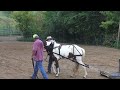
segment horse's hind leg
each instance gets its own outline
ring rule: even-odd
[[[84,74],[83,78],[86,78],[87,74],[87,71],[85,66],[82,66],[84,70],[85,74]],[[85,65],[81,60],[77,63],[79,63],[83,65]]]
[[[78,63],[75,63],[75,67],[73,69],[73,75],[70,76],[73,77],[74,77],[78,71],[79,65]]]

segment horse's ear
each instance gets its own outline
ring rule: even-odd
[[[52,39],[56,42],[55,38]]]
[[[51,42],[52,45],[54,45],[54,42]]]
[[[51,43],[54,44],[54,40],[51,40]]]

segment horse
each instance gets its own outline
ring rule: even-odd
[[[79,46],[75,44],[67,45],[62,45],[59,43],[58,43],[54,40],[48,40],[50,41],[45,41],[44,46],[45,44],[45,48],[47,52],[52,53],[54,61],[52,65],[53,72],[57,75],[55,76],[59,76],[60,70],[58,61],[62,59],[63,58],[69,59],[70,60],[74,62],[75,62],[75,67],[73,69],[73,75],[70,76],[74,77],[79,68],[79,65],[83,65],[82,66],[84,70],[84,74],[83,78],[86,78],[87,74],[87,71],[84,63],[83,62],[83,61],[85,57],[85,49],[84,49]],[[56,66],[57,70],[55,68],[55,64],[56,62]]]

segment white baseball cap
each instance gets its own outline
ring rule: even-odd
[[[51,39],[53,37],[49,36],[48,35],[47,39]]]

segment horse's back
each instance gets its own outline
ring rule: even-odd
[[[85,57],[85,49],[75,44],[71,44],[73,45],[63,45],[61,49],[62,52],[67,55],[67,54],[72,53],[75,55],[84,55]]]

